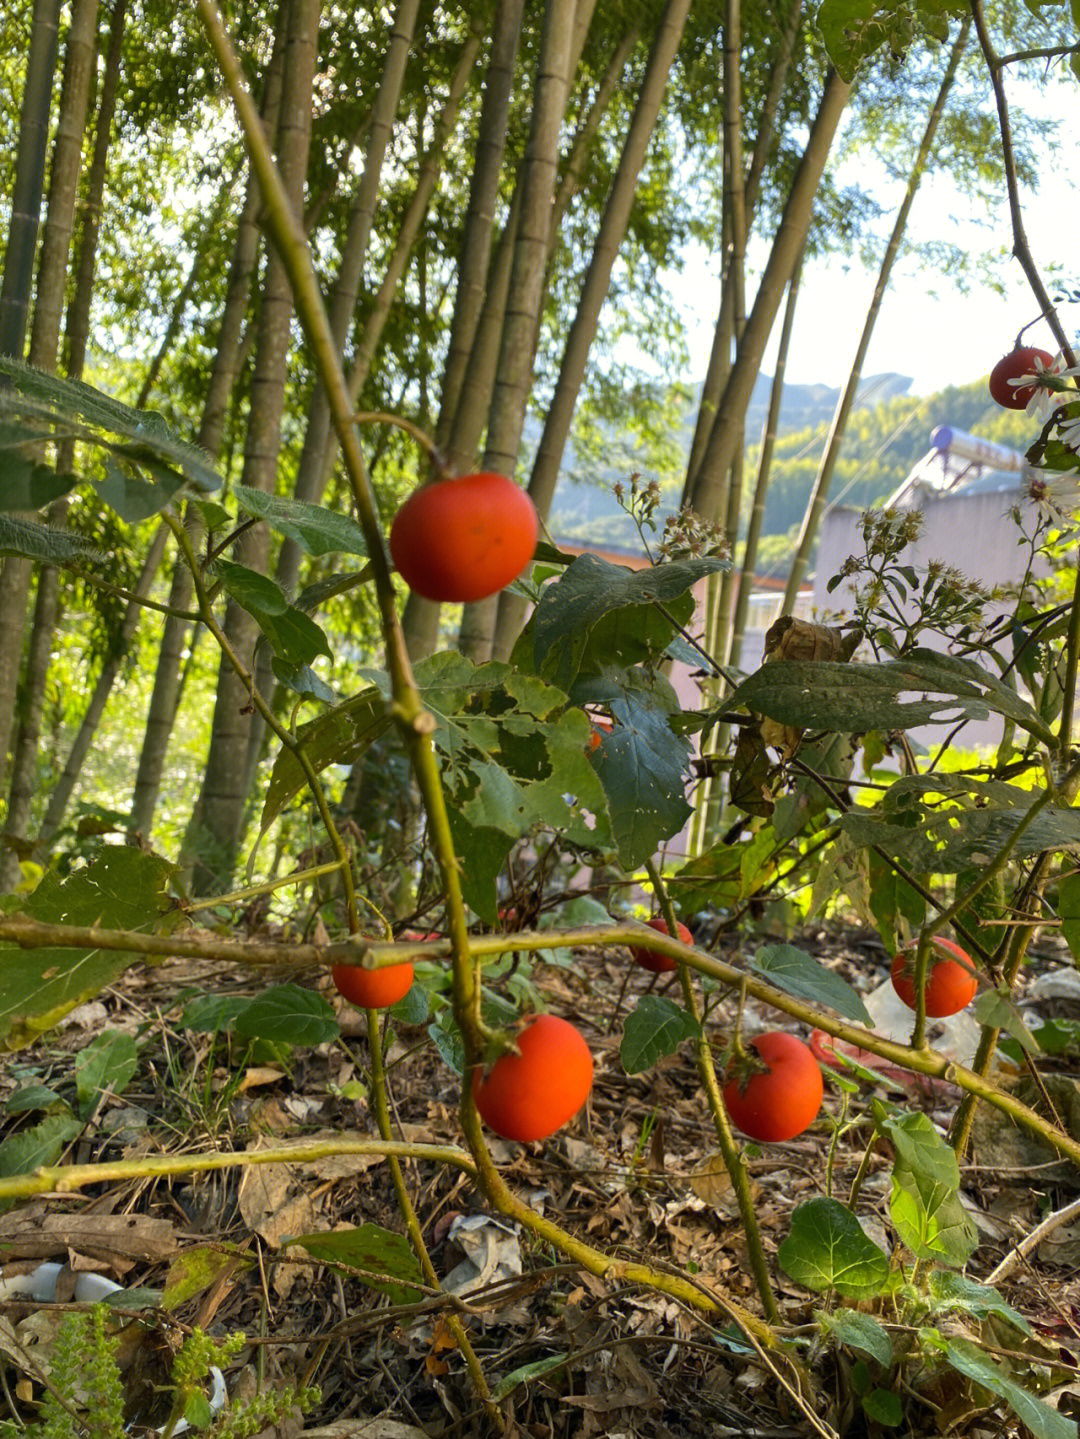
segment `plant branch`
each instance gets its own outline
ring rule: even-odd
[[[172,607],[166,604],[149,599],[125,588],[104,580],[85,569],[73,565],[63,566],[80,580],[104,592],[157,612],[183,620],[199,623],[202,617],[198,612]]]
[[[996,54],[989,32],[981,0],[969,0],[979,42],[988,68],[997,108],[1013,235],[1013,252],[1027,276],[1029,284],[1069,366],[1076,367],[1077,360],[1063,326],[1046,290],[1032,256],[1023,221],[1008,105],[1001,73],[1002,61]]]
[[[311,1163],[332,1156],[386,1156],[448,1164],[475,1179],[475,1168],[469,1156],[457,1146],[416,1143],[378,1139],[339,1139],[300,1142],[261,1150],[145,1156],[137,1159],[70,1165],[40,1166],[31,1172],[0,1178],[0,1200],[22,1198],[48,1193],[72,1193],[103,1182],[176,1176],[252,1165]]]
[[[253,675],[242,662],[228,637],[214,616],[188,531],[182,523],[172,515],[166,514],[165,521],[172,530],[191,573],[202,620],[236,674],[250,693],[252,702],[265,722],[284,746],[290,750],[303,771],[341,870],[350,932],[355,933],[360,929],[351,864],[348,853],[331,815],[317,772],[303,747],[280,721],[257,689]]]
[[[698,1024],[695,1055],[699,1076],[705,1092],[723,1162],[733,1185],[748,1247],[750,1262],[766,1319],[772,1324],[779,1324],[781,1316],[773,1290],[742,1151],[733,1133],[714,1066],[712,1053],[693,986],[690,968],[685,962],[679,962],[678,972],[686,1009]],[[678,934],[676,915],[660,871],[651,857],[645,864],[670,934]]]

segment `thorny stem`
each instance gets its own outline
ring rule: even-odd
[[[700,1289],[683,1278],[668,1277],[645,1265],[624,1265],[585,1244],[541,1216],[513,1195],[499,1174],[488,1151],[472,1096],[471,1077],[481,1062],[486,1037],[479,1021],[478,979],[472,959],[459,874],[438,763],[431,739],[435,721],[423,708],[412,675],[371,490],[352,417],[353,411],[306,239],[284,191],[234,49],[214,0],[196,0],[197,8],[233,98],[265,205],[267,225],[288,273],[300,320],[306,331],[326,393],[361,524],[367,539],[382,621],[394,697],[391,713],[402,729],[428,817],[429,833],[443,882],[453,955],[453,1010],[463,1039],[466,1078],[462,1088],[461,1121],[475,1163],[481,1188],[494,1207],[599,1275],[614,1272],[704,1307]],[[750,1314],[738,1310],[738,1321],[772,1343],[771,1332]],[[712,1297],[707,1303],[735,1315],[736,1306]]]
[[[104,580],[90,572],[76,566],[64,566],[80,580],[106,593],[174,618],[197,623],[201,621],[201,615],[196,612],[169,606]]]
[[[397,427],[412,437],[427,454],[438,478],[444,477],[444,462],[433,440],[421,427],[401,416],[388,412],[381,411],[367,412],[361,411],[352,414],[352,422],[358,426],[369,424],[382,424]]]
[[[301,884],[337,871],[342,867],[339,859],[229,893],[184,903],[184,913],[190,913],[220,906],[244,902],[262,895],[274,893],[281,888]]]
[[[359,924],[353,875],[348,852],[333,820],[318,776],[306,751],[279,720],[256,687],[254,677],[238,656],[229,639],[214,616],[186,527],[174,516],[166,513],[164,519],[172,530],[191,573],[203,623],[213,636],[223,654],[251,695],[252,702],[267,725],[291,752],[303,771],[341,870],[350,932],[358,933]]]
[[[138,1159],[71,1165],[40,1166],[31,1172],[0,1179],[0,1199],[23,1198],[46,1193],[74,1193],[102,1182],[164,1177],[270,1163],[289,1164],[311,1163],[332,1156],[393,1156],[450,1165],[475,1179],[475,1167],[469,1155],[456,1146],[369,1139],[359,1140],[338,1138],[280,1146],[262,1150],[145,1156]]]
[[[920,1052],[837,1018],[834,1011],[820,1009],[679,940],[642,925],[624,924],[562,931],[526,932],[471,937],[477,954],[607,945],[621,941],[646,942],[650,948],[685,961],[688,966],[732,988],[743,986],[748,995],[798,1021],[876,1055],[903,1069],[953,1083],[982,1099],[1045,1140],[1060,1153],[1080,1165],[1080,1142],[1061,1132],[1034,1111],[976,1071],[953,1063],[948,1057],[931,1049]],[[374,943],[363,934],[330,946],[262,941],[230,941],[210,934],[196,939],[39,922],[22,916],[0,916],[0,940],[10,940],[24,948],[65,947],[91,950],[99,949],[149,955],[210,959],[302,969],[361,962],[377,955],[379,967],[425,951],[423,943]],[[444,941],[426,947],[427,953],[437,953],[446,946]],[[1017,952],[1016,969],[1022,960],[1026,939]]]
[[[371,1059],[372,1095],[377,1126],[383,1139],[389,1141],[394,1139],[388,1103],[387,1079],[378,1010],[368,1009],[366,1015],[369,1050]],[[429,1285],[437,1291],[442,1291],[441,1282],[432,1262],[424,1240],[421,1226],[405,1182],[400,1161],[397,1155],[387,1155],[388,1163],[399,1206],[412,1246]],[[459,1314],[448,1311],[445,1321],[463,1356],[475,1389],[497,1431],[504,1434],[506,1426],[502,1412],[494,1402],[481,1365]]]
[[[733,1133],[714,1066],[712,1052],[691,978],[691,970],[685,962],[679,962],[678,971],[686,1009],[696,1021],[695,1060],[712,1118],[722,1158],[733,1186],[747,1241],[750,1261],[766,1320],[777,1325],[781,1318],[773,1290],[742,1151]],[[650,858],[645,865],[670,934],[676,935],[678,930],[675,912],[661,874],[654,860]]]
[[[1059,760],[1066,760],[1071,750],[1076,696],[1076,689],[1080,659],[1080,569],[1078,569],[1074,588],[1066,642],[1066,665],[1063,683],[1062,708],[1058,733]]]

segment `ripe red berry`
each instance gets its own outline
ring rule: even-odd
[[[937,1018],[957,1013],[969,1004],[977,992],[978,980],[967,952],[950,940],[938,937],[933,940],[933,952],[926,979],[926,1016]],[[891,978],[894,989],[908,1008],[916,1010],[916,995],[914,977],[916,946],[910,945],[896,953],[891,968]]]
[[[1042,368],[1050,368],[1054,358],[1044,350],[1028,346],[1017,346],[994,365],[989,378],[989,388],[992,398],[1002,407],[1018,410],[1024,410],[1035,392],[1034,384],[1016,385],[1009,382],[1022,377],[1037,374],[1036,361],[1040,361]]]
[[[652,973],[667,973],[677,969],[677,961],[670,956],[643,946],[630,946],[630,954],[635,963]],[[677,921],[677,930],[676,937],[684,943],[692,945],[694,940],[690,930],[682,923]],[[649,926],[665,936],[669,934],[668,926],[662,916],[658,916],[647,922]]]
[[[575,1027],[557,1016],[544,1013],[529,1020],[516,1036],[520,1054],[504,1053],[485,1074],[473,1073],[473,1092],[478,1111],[489,1128],[504,1138],[524,1142],[546,1138],[570,1120],[586,1101],[593,1081],[593,1057],[584,1039]]]
[[[336,987],[346,1000],[360,1008],[375,1009],[388,1007],[403,999],[413,984],[413,963],[404,963],[369,970],[360,966],[338,965],[332,967],[332,978]]]
[[[495,594],[520,575],[534,556],[539,530],[537,514],[529,495],[509,478],[493,473],[478,473],[431,483],[415,491],[399,510],[390,528],[389,547],[398,572],[413,591],[433,601],[470,602]]]
[[[778,1142],[794,1138],[810,1125],[820,1110],[824,1089],[820,1068],[807,1045],[790,1033],[779,1031],[760,1035],[751,1040],[751,1045],[767,1068],[753,1073],[741,1080],[737,1072],[737,1062],[733,1061],[723,1092],[724,1103],[733,1122],[744,1134],[756,1140]]]

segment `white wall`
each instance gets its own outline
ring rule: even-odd
[[[941,560],[988,587],[1018,582],[1024,574],[1028,553],[1026,546],[1018,543],[1020,531],[1009,515],[1013,507],[1029,505],[1024,488],[1012,487],[986,493],[937,494],[922,488],[917,503],[925,522],[919,539],[903,552],[902,560],[923,571],[931,560]],[[814,604],[819,618],[851,614],[851,581],[846,581],[830,595],[825,586],[850,555],[861,556],[864,552],[861,530],[861,510],[838,506],[827,512],[822,527],[814,584]],[[995,716],[988,721],[968,723],[955,740],[963,748],[997,744],[1003,723]],[[940,742],[948,731],[946,726],[928,726],[910,732],[917,742],[930,748]],[[946,640],[927,633],[920,642],[931,648],[946,650]],[[1008,603],[989,604],[987,616],[1010,612]],[[1011,645],[1006,641],[1002,651],[1011,659]],[[862,647],[855,658],[866,659],[869,653]],[[907,613],[915,612],[909,600]]]

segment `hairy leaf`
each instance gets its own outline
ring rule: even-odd
[[[916,649],[903,659],[878,664],[805,662],[764,665],[741,684],[727,702],[727,708],[743,706],[788,726],[853,734],[873,729],[889,730],[927,724],[955,724],[959,719],[985,720],[992,711],[1013,719],[1019,726],[1051,746],[1055,738],[1031,706],[1002,681],[973,662],[948,656],[929,649]]]
[[[273,495],[242,485],[235,485],[234,492],[240,510],[249,515],[263,519],[278,533],[295,541],[308,554],[315,557],[330,553],[367,554],[367,544],[361,527],[350,518],[322,506],[291,498]]]

